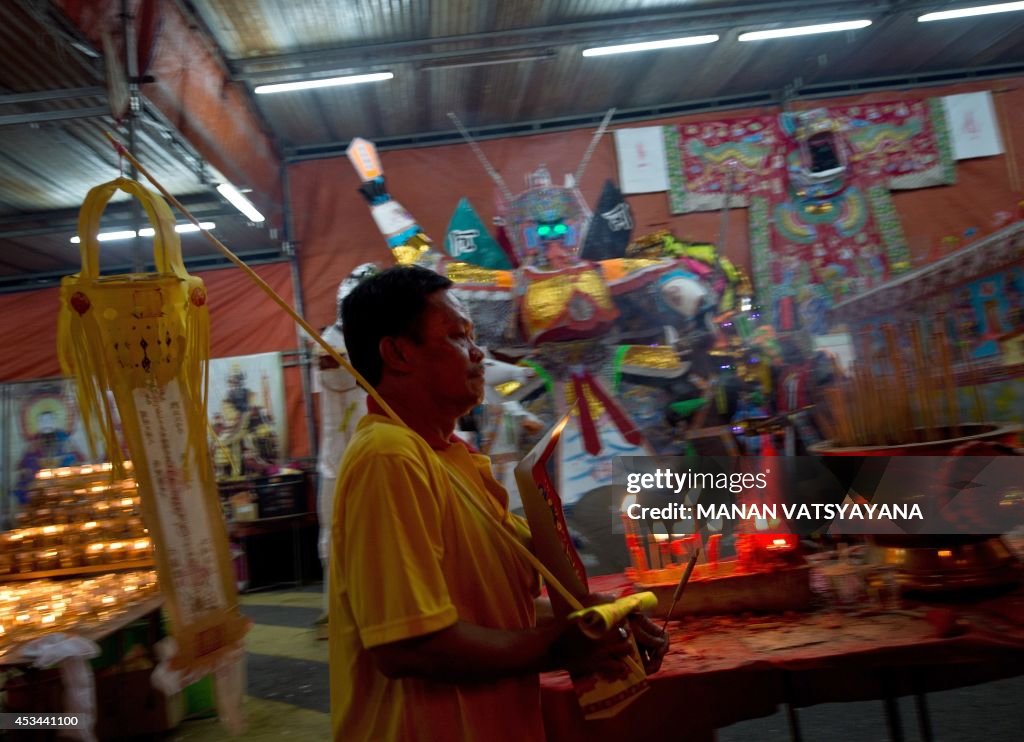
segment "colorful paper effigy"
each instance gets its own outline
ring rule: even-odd
[[[674,252],[660,239],[648,257],[625,257],[634,223],[627,204],[612,183],[606,183],[594,218],[577,190],[573,176],[567,176],[565,186],[555,185],[546,167],[530,173],[525,191],[513,195],[489,163],[482,162],[500,188],[503,231],[511,241],[516,271],[493,270],[498,255],[479,218],[464,199],[455,210],[445,242],[448,255],[457,260],[439,260],[435,251],[416,251],[415,260],[447,274],[456,284],[454,291],[475,319],[478,342],[489,347],[517,347],[534,353],[552,381],[553,415],[565,413],[579,394],[590,402],[574,413],[574,423],[563,438],[562,484],[571,479],[568,495],[570,502],[592,489],[609,483],[611,456],[650,452],[629,414],[606,389],[612,372],[613,346],[606,341],[613,329],[618,342],[652,344],[689,338],[693,327],[706,322],[719,300],[729,307],[741,282],[739,272],[710,245],[686,245],[672,241]],[[356,163],[364,180],[383,177],[372,144],[359,139]],[[582,258],[581,253],[605,256],[598,263]]]
[[[175,648],[161,672],[171,690],[215,671],[223,703],[222,716],[237,729],[240,718],[239,662],[244,655],[242,642],[250,622],[239,613],[234,575],[228,551],[227,535],[206,442],[206,397],[209,332],[208,300],[202,280],[185,272],[173,217],[166,203],[136,182],[121,178],[90,190],[79,214],[82,270],[62,281],[58,347],[63,373],[76,379],[79,403],[91,442],[104,441],[116,478],[125,476],[119,428],[134,466],[144,521],[154,544],[161,592],[165,596]],[[108,276],[99,275],[99,222],[107,202],[119,189],[140,200],[154,229],[155,273]]]
[[[430,249],[431,241],[404,207],[392,198],[387,190],[382,168],[375,147],[365,139],[355,138],[346,150],[346,154],[363,182],[359,190],[370,205],[372,217],[399,264],[411,264],[421,260],[424,253]]]
[[[461,198],[452,216],[447,229],[445,241],[445,250],[453,260],[464,262],[487,269],[500,270],[510,270],[512,267],[499,244],[493,239],[467,198]]]

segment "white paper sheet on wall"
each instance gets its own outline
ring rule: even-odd
[[[943,100],[948,120],[955,160],[999,155],[1003,153],[1003,146],[991,92],[990,91],[945,96]]]
[[[614,131],[619,173],[620,190],[624,194],[628,194],[662,192],[668,190],[668,177],[663,130],[661,126],[620,129]]]

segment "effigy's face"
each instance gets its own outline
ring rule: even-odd
[[[509,209],[509,221],[516,248],[524,264],[539,268],[557,267],[558,263],[574,256],[581,246],[591,214],[576,189],[551,186],[530,188],[515,198]]]

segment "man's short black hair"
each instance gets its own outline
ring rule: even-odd
[[[342,302],[341,313],[343,332],[347,351],[352,364],[374,387],[381,381],[382,361],[379,350],[380,341],[386,337],[416,337],[429,295],[454,285],[450,279],[431,270],[418,266],[397,266],[362,280]]]

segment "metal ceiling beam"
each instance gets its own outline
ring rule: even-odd
[[[960,81],[999,78],[1024,74],[1024,62],[975,68],[943,70],[902,75],[829,82],[806,86],[794,91],[791,100],[829,98],[880,90],[945,85]],[[615,124],[684,115],[697,112],[780,105],[782,91],[760,91],[746,94],[672,103],[633,109],[617,109],[612,120]],[[573,116],[470,128],[470,133],[476,141],[519,136],[594,126],[600,122],[603,112]],[[464,141],[457,130],[416,133],[376,139],[374,143],[378,150],[401,149],[460,143]],[[350,141],[341,141],[286,149],[286,161],[290,163],[343,155]]]
[[[107,94],[106,88],[99,86],[87,87],[33,91],[31,92],[4,94],[0,95],[0,105],[61,100],[89,97],[99,97],[106,98]]]
[[[9,236],[10,231],[17,230],[49,228],[50,233],[63,232],[68,225],[76,229],[79,210],[75,208],[16,214],[0,217],[0,237]],[[178,196],[178,200],[195,214],[205,216],[240,216],[239,212],[224,202],[215,193],[205,194],[194,194]],[[104,213],[104,228],[107,222],[122,222],[130,218],[129,202],[110,203]]]
[[[77,233],[78,227],[77,222],[58,222],[45,225],[19,228],[0,228],[0,240],[52,235],[62,233],[69,235]],[[236,210],[220,209],[213,211],[189,210],[200,221],[217,218],[240,216]],[[137,226],[129,218],[123,217],[116,220],[104,221],[102,225],[102,231],[108,231],[134,230]]]
[[[19,125],[61,120],[68,120],[90,118],[97,118],[110,115],[110,110],[108,106],[97,107],[15,114],[0,115],[0,126]]]
[[[625,23],[635,26],[627,33],[630,40],[653,36],[664,37],[674,32],[697,33],[707,30],[813,19],[835,21],[852,16],[876,16],[906,9],[898,0],[879,0],[868,2],[845,0],[814,4],[785,0],[774,2],[686,10],[669,13],[638,14],[544,26],[352,46],[346,46],[255,57],[228,59],[236,79],[253,82],[351,67],[363,68],[374,65],[425,62],[484,54],[493,57],[501,54],[545,47],[605,41],[611,37],[622,38]],[[476,42],[480,48],[433,51],[434,47],[445,45],[463,45]],[[511,39],[525,39],[514,44]]]
[[[0,293],[12,293],[20,291],[33,290],[58,285],[61,279],[78,269],[79,265],[69,263],[69,270],[21,274],[16,276],[0,276]],[[234,264],[221,254],[213,254],[208,256],[184,257],[186,271],[195,272],[229,267]],[[250,266],[282,262],[288,259],[276,250],[258,250],[236,254]],[[101,269],[102,275],[117,275],[131,272],[130,264]],[[151,263],[144,266],[144,271],[155,271],[155,266]]]

